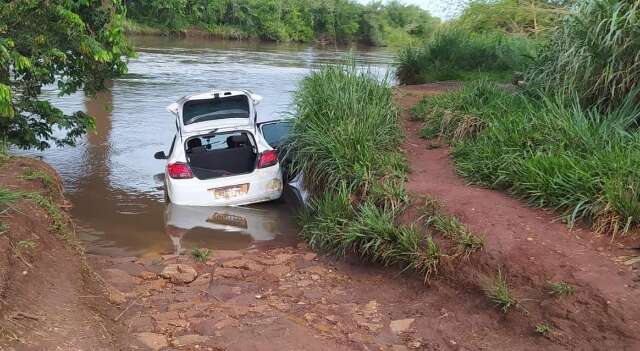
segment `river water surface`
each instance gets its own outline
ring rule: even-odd
[[[54,148],[38,154],[57,169],[64,178],[67,196],[74,206],[71,212],[77,224],[80,238],[85,242],[88,252],[118,256],[152,256],[203,247],[214,249],[240,249],[264,243],[270,245],[294,241],[297,231],[293,215],[295,210],[282,201],[238,208],[191,208],[164,204],[161,177],[165,162],[153,159],[154,152],[167,149],[175,131],[174,120],[164,108],[181,96],[205,91],[214,87],[250,89],[264,98],[258,108],[259,120],[271,120],[290,113],[292,94],[301,78],[322,65],[342,62],[349,53],[376,72],[385,72],[393,57],[392,52],[381,50],[352,50],[258,43],[209,41],[202,39],[171,39],[159,37],[131,38],[139,56],[130,61],[128,75],[110,83],[110,89],[91,99],[80,93],[60,98],[53,90],[46,92],[47,96],[66,112],[83,110],[96,117],[97,131],[80,140],[76,147]]]

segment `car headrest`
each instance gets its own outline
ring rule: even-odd
[[[241,135],[236,135],[228,137],[226,141],[227,141],[227,145],[231,148],[235,147],[239,147],[243,146],[250,145],[250,141],[247,135],[245,134],[239,134]]]

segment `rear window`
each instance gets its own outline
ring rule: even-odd
[[[249,102],[247,96],[243,95],[221,97],[213,99],[187,101],[183,106],[183,121],[184,125],[188,125],[194,123],[215,120],[233,118],[249,118],[250,114]]]
[[[284,144],[288,137],[291,125],[291,121],[286,120],[272,123],[266,123],[262,125],[262,133],[265,139],[270,146],[274,148],[278,148]]]

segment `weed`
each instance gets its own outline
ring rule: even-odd
[[[481,237],[469,232],[461,222],[455,217],[444,214],[439,203],[433,198],[425,196],[422,210],[426,219],[425,223],[427,227],[431,226],[444,237],[452,241],[458,246],[459,254],[466,258],[474,252],[481,250],[484,245],[484,239]]]
[[[34,249],[37,245],[37,243],[35,241],[31,240],[22,240],[17,243],[18,250],[19,249],[25,251],[30,251]]]
[[[512,307],[518,306],[518,302],[513,296],[510,291],[505,277],[504,277],[499,269],[490,287],[486,288],[485,292],[490,301],[504,313],[508,312]]]
[[[8,231],[8,226],[4,223],[0,222],[0,235],[2,235]]]
[[[573,295],[576,291],[575,287],[563,281],[556,282],[548,281],[547,284],[548,289],[550,294],[557,296],[566,296]]]
[[[207,262],[211,253],[212,252],[208,249],[204,248],[193,248],[191,252],[192,257],[198,262],[203,263]]]
[[[41,170],[37,170],[31,169],[24,173],[21,177],[26,180],[31,180],[29,181],[37,180],[41,181],[45,188],[51,191],[55,183],[52,177],[47,173]]]
[[[544,336],[548,336],[551,332],[551,327],[547,324],[543,322],[538,324],[535,327],[535,332],[540,335]]]

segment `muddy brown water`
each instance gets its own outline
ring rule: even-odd
[[[187,252],[196,247],[216,249],[239,249],[263,245],[269,246],[287,244],[296,240],[295,209],[285,201],[235,208],[196,208],[165,204],[161,179],[164,163],[153,158],[154,151],[167,150],[175,130],[173,118],[164,108],[183,95],[205,91],[213,87],[247,88],[265,97],[258,107],[259,121],[277,119],[291,112],[292,94],[302,77],[324,64],[336,64],[344,61],[349,54],[377,74],[384,75],[393,59],[393,53],[387,50],[379,50],[256,43],[211,41],[204,39],[172,39],[160,37],[136,37],[131,39],[138,52],[138,57],[130,61],[128,75],[111,83],[109,90],[90,98],[80,93],[59,98],[53,88],[44,93],[66,112],[83,110],[96,117],[96,132],[81,139],[76,147],[53,148],[45,152],[36,154],[55,167],[64,179],[68,198],[73,204],[72,214],[78,226],[77,230],[89,253],[117,256],[151,256],[179,252]]]

